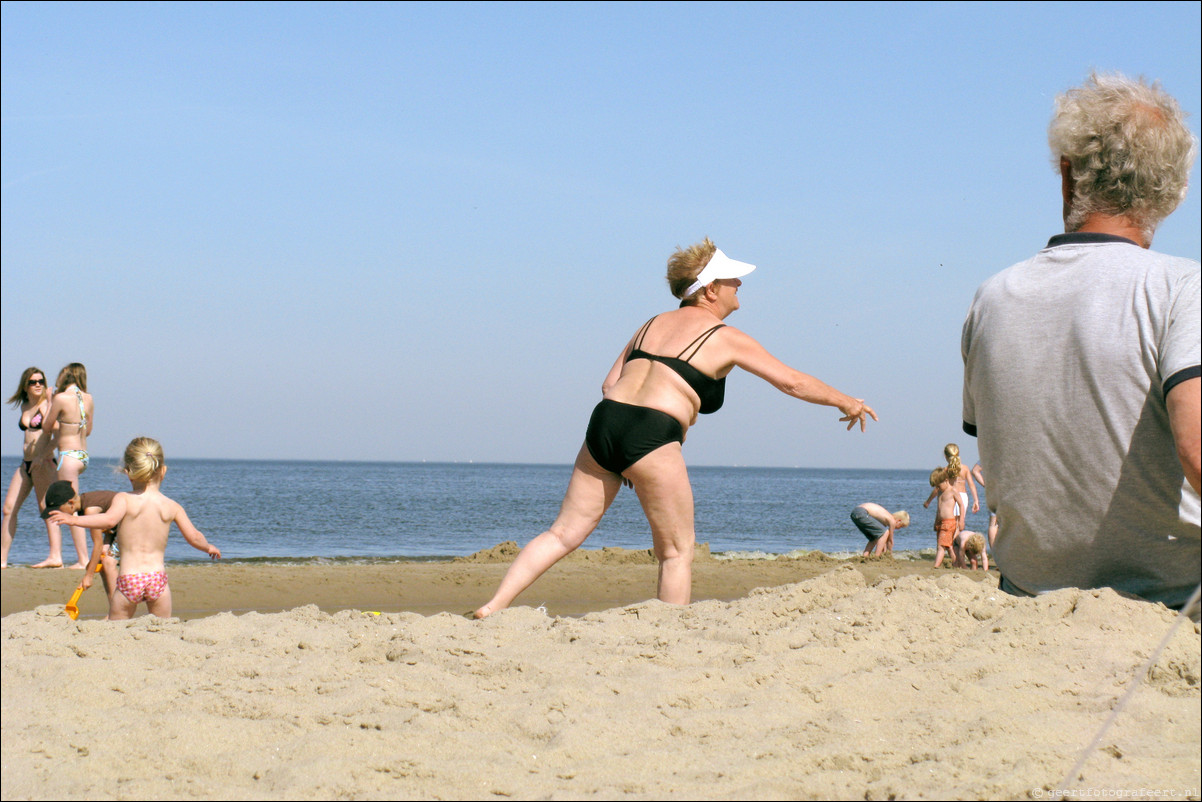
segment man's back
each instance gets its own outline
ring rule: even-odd
[[[1033,593],[1052,588],[1109,586],[1179,606],[1197,584],[1199,558],[1199,496],[1185,484],[1165,406],[1166,381],[1199,364],[1199,264],[1149,251],[1129,241],[1098,233],[1056,236],[1036,257],[1000,273],[981,285],[965,323],[962,348],[965,361],[964,428],[979,437],[980,455],[990,477],[989,504],[1001,523],[994,554],[1003,576],[1018,589]]]

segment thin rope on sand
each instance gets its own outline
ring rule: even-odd
[[[1125,707],[1142,681],[1147,675],[1183,621],[1189,618],[1189,613],[1199,601],[1199,597],[1202,592],[1202,584],[1200,584],[1191,595],[1164,637],[1152,654],[1130,681],[1128,688],[1090,743],[1081,753],[1076,763],[1058,786],[1057,791],[1064,792],[1070,783],[1079,773],[1108,730]]]

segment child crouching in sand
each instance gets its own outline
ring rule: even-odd
[[[43,519],[48,519],[57,511],[66,516],[84,516],[101,514],[108,511],[118,493],[110,490],[90,491],[79,494],[69,480],[60,480],[52,483],[47,490],[45,497],[46,506],[42,513]],[[92,533],[93,541],[92,555],[85,569],[83,577],[78,587],[85,591],[90,588],[98,565],[102,567],[102,577],[107,599],[111,601],[118,573],[117,561],[111,550],[115,534],[113,530],[94,529]]]
[[[955,563],[957,567],[989,570],[989,563],[985,545],[985,536],[980,533],[967,530],[962,530],[956,537],[955,545],[956,559]]]
[[[95,529],[117,528],[117,543],[121,555],[115,593],[111,596],[108,620],[121,620],[131,618],[140,602],[145,601],[150,614],[163,618],[171,617],[171,595],[165,571],[164,557],[171,523],[175,521],[187,543],[217,559],[222,555],[192,524],[181,506],[161,493],[160,488],[166,469],[162,447],[156,440],[139,436],[126,447],[121,470],[129,476],[132,492],[116,494],[107,512],[102,514],[73,517],[70,523]],[[51,523],[68,523],[68,517],[60,512],[51,514]]]

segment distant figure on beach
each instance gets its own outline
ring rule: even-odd
[[[116,541],[120,551],[120,562],[115,592],[110,597],[108,620],[124,620],[132,617],[139,603],[144,601],[150,614],[163,618],[171,616],[172,599],[165,568],[165,551],[172,521],[176,524],[189,544],[216,559],[222,555],[193,525],[182,507],[161,493],[160,486],[167,471],[162,446],[151,437],[134,438],[125,450],[122,467],[131,482],[132,492],[115,494],[108,512],[74,518],[76,524],[99,530],[117,529]],[[59,524],[68,523],[71,517],[61,512],[51,513],[51,520]]]
[[[998,521],[996,513],[990,510],[989,515],[989,522],[987,532],[989,550],[992,551],[998,530]],[[983,472],[980,463],[976,463],[971,471],[973,477],[983,489],[986,485]]]
[[[739,366],[799,400],[838,408],[849,429],[878,417],[868,405],[780,362],[752,337],[721,322],[739,307],[740,278],[753,270],[755,266],[729,258],[708,239],[675,252],[668,261],[667,282],[680,307],[647,320],[625,345],[602,384],[603,399],[594,409],[558,516],[550,529],[533,539],[515,559],[492,598],[473,613],[478,619],[504,608],[557,561],[580,546],[597,525],[624,482],[634,487],[651,528],[654,554],[659,562],[658,599],[685,605],[691,600],[691,570],[695,541],[692,492],[681,448],[688,430],[700,414],[716,412],[724,402],[725,377]]]
[[[46,493],[46,506],[42,513],[43,519],[48,518],[56,511],[66,516],[81,515],[97,515],[108,511],[118,491],[102,490],[78,493],[68,480],[59,480],[52,483]],[[114,541],[116,534],[115,527],[107,530],[92,529],[93,547],[90,558],[79,586],[85,591],[90,588],[98,564],[102,567],[102,579],[110,604],[117,577],[117,564]]]
[[[877,503],[865,502],[852,510],[851,519],[857,528],[868,540],[862,556],[879,556],[884,553],[893,551],[894,531],[907,527],[910,522],[910,515],[904,510],[891,513]]]
[[[86,470],[89,462],[86,439],[92,433],[94,414],[93,397],[87,393],[87,371],[82,363],[71,363],[62,368],[57,378],[55,394],[38,439],[35,460],[52,460],[53,450],[58,449],[57,479],[70,481],[78,493],[80,475]],[[79,526],[71,526],[70,530],[77,554],[77,563],[69,567],[83,569],[87,561],[86,534]],[[60,531],[55,529],[52,536],[51,552],[60,551]],[[34,567],[62,567],[61,555],[57,562],[50,560]]]
[[[937,541],[937,547],[934,567],[939,569],[947,552],[953,551],[953,564],[957,559],[954,553],[954,546],[957,535],[965,528],[964,519],[966,511],[952,480],[956,474],[951,466],[941,466],[931,472],[929,481],[933,489],[933,495],[937,497],[936,516],[934,525]]]
[[[962,330],[964,431],[978,437],[981,462],[989,479],[988,505],[1000,521],[993,554],[1006,592],[1029,595],[1066,587],[1110,587],[1179,608],[1200,581],[1200,410],[1202,404],[1200,264],[1149,250],[1156,227],[1183,200],[1198,145],[1177,102],[1157,85],[1114,74],[1093,74],[1085,84],[1059,95],[1047,138],[1059,172],[1065,233],[1056,235],[1033,257],[990,278],[977,290]]]
[[[43,371],[35,366],[23,370],[18,388],[8,400],[8,404],[20,408],[19,427],[23,434],[22,462],[13,475],[5,495],[3,507],[3,522],[0,526],[0,568],[7,568],[9,552],[17,531],[19,510],[32,491],[39,508],[44,508],[44,496],[55,475],[52,462],[36,460],[36,446],[51,406],[52,393]],[[61,548],[61,535],[58,528],[46,523],[50,551],[48,555],[38,566],[62,565]]]
[[[979,533],[965,529],[957,534],[954,546],[955,558],[954,564],[958,567],[976,570],[981,566],[985,572],[989,570],[988,557],[985,552],[985,537]]]
[[[958,497],[958,507],[966,508],[969,494],[966,487],[971,491],[973,501],[971,510],[974,514],[980,510],[979,500],[972,472],[961,464],[959,448],[956,443],[950,443],[945,446],[944,453],[947,464],[949,478]],[[930,502],[936,497],[937,491],[933,489],[924,504],[924,509],[929,507]],[[958,509],[956,515],[958,520],[964,520],[966,516],[961,517]]]

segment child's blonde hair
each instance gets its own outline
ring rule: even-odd
[[[944,481],[948,470],[948,466],[940,466],[931,471],[929,482],[931,487],[936,487]]]
[[[985,547],[985,541],[984,536],[979,533],[972,533],[968,539],[964,547],[964,553],[967,558],[972,559],[977,559],[983,554]]]
[[[960,460],[958,444],[950,443],[945,446],[944,454],[948,464],[948,481],[953,481],[960,476],[962,469],[962,465]]]
[[[165,460],[162,446],[157,440],[147,437],[138,437],[131,441],[125,450],[121,470],[127,474],[132,481],[147,483],[160,478],[165,468]]]
[[[902,510],[894,513],[893,516],[898,522],[902,526],[908,527],[910,523],[910,514],[906,511]]]

